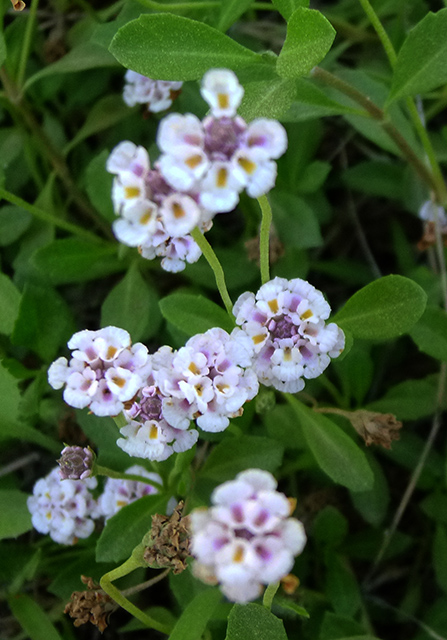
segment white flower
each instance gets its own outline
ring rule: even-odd
[[[123,99],[126,104],[131,107],[137,104],[146,104],[149,111],[156,113],[168,109],[172,104],[172,94],[182,88],[183,82],[178,82],[162,81],[154,80],[130,70],[128,70],[125,75],[126,82],[123,92]]]
[[[118,512],[123,507],[146,495],[153,495],[158,493],[158,489],[148,483],[129,480],[107,478],[103,492],[98,500],[99,514],[107,520]],[[140,476],[156,482],[162,485],[162,480],[159,474],[147,471],[144,467],[138,465],[134,465],[127,469],[125,473]]]
[[[120,218],[113,223],[113,230],[115,235],[119,241],[128,246],[136,247],[142,245],[146,242],[151,239],[156,229],[158,209],[153,202],[145,199],[141,199],[122,210]]]
[[[246,336],[251,339],[254,351],[253,368],[260,381],[264,384],[285,392],[296,393],[304,388],[304,378],[310,379],[319,376],[329,364],[331,357],[337,357],[344,348],[344,333],[335,323],[325,324],[325,320],[329,317],[330,309],[322,294],[306,281],[299,279],[288,280],[281,278],[276,278],[261,287],[256,295],[248,292],[241,295],[234,306],[233,313]]]
[[[193,199],[188,196],[179,194],[172,194],[164,199],[163,203],[160,209],[160,214],[165,228],[168,234],[172,237],[179,237],[184,236],[191,232],[198,224],[200,220],[201,212],[198,206]]]
[[[233,480],[217,487],[211,497],[213,506],[207,510],[199,509],[191,513],[192,538],[192,552],[196,560],[193,567],[194,575],[208,582],[219,581],[221,590],[232,601],[243,603],[257,598],[262,590],[262,586],[279,580],[290,572],[294,563],[294,557],[302,551],[307,540],[302,523],[290,516],[290,503],[284,495],[276,491],[277,482],[270,473],[256,469],[250,469],[241,473]]]
[[[237,77],[232,71],[225,69],[210,69],[203,77],[201,87],[201,92],[202,96],[210,105],[213,116],[218,117],[231,117],[235,115],[244,94],[244,89],[239,83]]]
[[[138,146],[130,141],[121,141],[112,151],[107,161],[106,168],[109,173],[115,174],[119,174],[125,170],[139,177],[143,176],[150,169],[150,160],[147,152],[142,146]]]
[[[419,211],[419,217],[423,220],[429,222],[434,222],[438,220],[440,226],[447,226],[447,216],[444,208],[435,204],[435,203],[430,200],[423,203]]]
[[[84,480],[61,479],[58,466],[44,478],[37,481],[33,489],[33,495],[28,498],[27,505],[30,512],[33,526],[39,533],[48,534],[56,542],[60,544],[74,544],[78,538],[86,538],[93,532],[94,526],[93,519],[99,516],[97,504],[89,490],[97,486],[96,478],[88,478]]]

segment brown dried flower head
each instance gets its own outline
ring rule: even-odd
[[[74,626],[78,627],[89,622],[98,627],[99,631],[102,633],[108,625],[108,619],[111,613],[117,609],[117,605],[100,587],[91,577],[81,576],[82,582],[87,585],[88,589],[84,591],[76,591],[72,593],[71,597],[64,610],[64,613],[68,613],[74,620]]]
[[[376,444],[381,446],[386,449],[390,449],[392,440],[398,440],[400,436],[399,431],[402,427],[402,422],[398,421],[393,414],[383,414],[365,410],[359,410],[352,413],[349,418],[353,426],[359,434],[365,441],[366,445]]]
[[[144,561],[150,566],[154,568],[172,568],[175,575],[187,569],[186,561],[190,554],[190,539],[189,516],[182,516],[184,503],[180,502],[170,517],[157,514],[152,517],[152,526],[150,531],[144,541],[146,546],[143,557]]]

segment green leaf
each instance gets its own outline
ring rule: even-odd
[[[160,301],[160,307],[163,317],[177,328],[189,336],[204,332],[214,327],[220,327],[230,332],[234,327],[228,315],[223,309],[213,302],[199,295],[194,295],[178,293],[166,297]]]
[[[438,307],[427,307],[421,318],[412,328],[409,333],[411,337],[421,351],[435,358],[443,361],[447,361],[447,315],[445,311]]]
[[[390,495],[387,480],[381,466],[371,454],[367,454],[367,459],[374,474],[374,484],[371,490],[363,492],[353,492],[351,495],[352,502],[357,510],[362,516],[364,520],[373,526],[377,527],[382,523],[386,516],[390,499]]]
[[[50,361],[56,356],[60,346],[66,343],[74,332],[75,327],[70,309],[63,298],[52,287],[30,284],[26,285],[22,297],[18,316],[11,339],[13,344],[28,347],[46,361]]]
[[[13,330],[15,322],[19,313],[19,310],[21,295],[10,279],[2,273],[0,273],[0,298],[1,302],[0,307],[0,333],[7,335],[11,334]]]
[[[312,248],[321,246],[323,243],[318,220],[314,212],[303,199],[290,193],[275,189],[269,196],[271,203],[273,215],[273,221],[280,240],[288,246],[302,248]]]
[[[429,12],[409,33],[398,54],[396,65],[394,71],[393,81],[389,97],[389,102],[403,97],[426,93],[447,82],[447,7],[435,13]]]
[[[413,281],[400,275],[389,275],[372,282],[353,295],[341,310],[333,319],[336,323],[352,332],[354,338],[377,340],[388,340],[399,336],[409,331],[422,315],[425,309],[427,297],[422,288]]]
[[[312,411],[292,396],[286,393],[286,398],[294,409],[301,426],[305,439],[319,466],[333,481],[346,487],[352,491],[368,491],[373,487],[374,476],[365,455],[358,445],[333,422],[321,414]]]
[[[357,581],[351,569],[346,560],[339,555],[331,552],[327,563],[326,592],[329,599],[336,613],[342,615],[354,617],[356,613],[362,604],[362,600]]]
[[[228,618],[227,634],[225,640],[287,640],[287,637],[282,620],[279,619],[264,607],[257,604],[250,603],[243,605],[234,605]]]
[[[329,611],[327,611],[324,615],[323,621],[320,630],[319,640],[338,640],[341,636],[357,634],[363,631],[362,625],[348,617],[337,615]]]
[[[107,521],[106,525],[97,543],[96,550],[96,562],[119,562],[129,557],[133,550],[142,540],[145,534],[150,530],[152,523],[152,515],[159,513],[165,513],[167,500],[166,496],[157,494],[145,496],[124,507],[120,511]]]
[[[151,78],[167,80],[194,80],[200,78],[211,67],[236,69],[262,60],[261,56],[237,43],[217,30],[203,23],[171,14],[144,15],[122,27],[114,37],[109,49],[121,64]]]
[[[435,570],[436,580],[439,586],[447,593],[447,532],[446,528],[442,526],[437,526],[433,544],[433,565]]]
[[[260,468],[274,473],[281,464],[284,450],[282,445],[269,438],[258,436],[241,436],[228,438],[216,446],[208,457],[199,475],[203,478],[211,479],[216,482],[222,482],[232,479],[238,473],[248,468]]]
[[[64,153],[66,154],[83,140],[97,133],[113,126],[125,118],[130,116],[133,112],[123,101],[122,94],[117,95],[108,95],[103,97],[90,108],[85,122],[72,139],[64,148]],[[110,192],[108,198],[111,202]]]
[[[23,87],[26,92],[30,86],[40,79],[56,74],[64,74],[102,67],[118,67],[114,59],[106,49],[99,45],[91,42],[85,42],[74,48],[62,58],[52,64],[45,67],[29,78]]]
[[[296,97],[289,110],[280,118],[284,122],[299,122],[328,116],[358,113],[359,110],[345,105],[327,96],[323,89],[316,86],[310,79],[300,78],[295,80],[296,88]]]
[[[20,394],[17,381],[0,362],[0,387],[1,411],[2,421],[9,422],[15,422],[18,415],[18,408],[20,400]]]
[[[252,0],[221,0],[221,5],[220,12],[216,28],[219,30],[224,32],[245,13],[252,3]]]
[[[396,199],[400,200],[404,198],[404,187],[405,169],[400,165],[386,161],[373,160],[361,162],[343,172],[342,181],[353,189],[365,194],[385,197],[393,200]]]
[[[272,79],[249,82],[244,85],[245,91],[244,97],[237,113],[248,122],[256,118],[270,118],[281,119],[290,107],[296,94],[296,89],[295,82],[288,79],[279,78],[277,76]]]
[[[42,274],[46,275],[53,284],[58,285],[97,279],[126,269],[127,265],[124,261],[118,261],[116,254],[118,249],[115,245],[95,244],[74,238],[57,240],[35,252],[32,261]]]
[[[90,200],[93,205],[97,210],[106,220],[110,222],[114,221],[116,217],[113,208],[111,195],[113,180],[113,176],[106,171],[106,162],[110,152],[105,148],[101,153],[92,159],[88,165],[85,172],[86,186],[86,190]]]
[[[348,533],[349,527],[347,519],[340,513],[340,511],[331,505],[327,505],[321,510],[317,514],[313,523],[312,530],[312,537],[319,543],[332,549],[340,546]]]
[[[14,205],[6,205],[1,207],[0,212],[0,246],[6,246],[16,241],[27,229],[31,225],[32,216],[28,212],[21,208]]]
[[[309,8],[309,0],[272,0],[272,3],[281,14],[287,22],[291,16],[296,9],[300,7]]]
[[[96,447],[98,451],[98,464],[107,467],[120,471],[124,471],[131,466],[132,462],[128,455],[115,444],[120,435],[119,430],[112,418],[108,417],[99,417],[89,412],[88,409],[76,412],[76,418],[82,429],[89,439]]]
[[[158,303],[158,297],[154,288],[150,286],[142,276],[136,263],[134,262],[125,276],[109,293],[101,308],[101,326],[117,326],[127,330],[132,337],[132,342],[137,342],[143,339],[153,337],[158,331],[162,319]]]
[[[7,55],[7,50],[5,40],[2,32],[0,32],[0,65],[1,67],[4,63],[6,59]]]
[[[46,612],[33,600],[29,597],[24,595],[12,596],[7,600],[13,614],[27,635],[32,640],[62,640],[62,639]]]
[[[0,492],[0,512],[2,516],[0,519],[0,540],[6,538],[14,538],[32,529],[31,516],[27,506],[27,500],[28,496],[20,491],[13,489],[2,489]]]
[[[178,620],[168,639],[170,640],[201,640],[207,626],[208,621],[212,618],[217,605],[222,598],[221,592],[216,588],[214,589],[208,589],[196,595],[194,599],[189,603]]]
[[[427,379],[407,380],[389,389],[384,397],[368,404],[366,409],[383,413],[393,413],[399,420],[416,420],[433,414],[435,410],[437,390],[437,381],[432,378],[425,378]]]
[[[318,11],[300,7],[293,12],[288,22],[286,39],[277,61],[277,71],[280,76],[286,78],[297,78],[307,75],[326,55],[330,49],[336,34],[335,30],[326,18]]]

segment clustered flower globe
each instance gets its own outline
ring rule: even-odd
[[[131,70],[127,70],[125,74],[125,85],[123,91],[123,101],[130,107],[140,104],[146,105],[148,110],[153,113],[158,113],[170,108],[174,98],[178,93],[182,87],[182,82],[154,80]]]
[[[196,576],[211,584],[218,584],[229,600],[240,603],[256,599],[261,594],[263,586],[279,581],[292,570],[295,556],[301,553],[306,543],[306,537],[302,522],[290,517],[291,504],[284,494],[276,491],[277,482],[270,473],[256,469],[249,469],[237,475],[235,480],[226,482],[215,489],[211,497],[212,508],[193,511],[190,516],[192,532],[191,549],[195,560],[193,571]]]
[[[250,198],[266,194],[274,186],[277,170],[275,160],[283,154],[288,146],[285,129],[277,121],[261,118],[248,124],[235,114],[245,92],[234,73],[225,69],[213,69],[206,73],[202,81],[201,94],[210,106],[210,114],[202,122],[193,114],[170,114],[160,122],[157,141],[162,154],[152,167],[146,149],[126,140],[112,150],[107,162],[107,170],[114,175],[112,197],[115,213],[119,216],[112,226],[118,241],[132,247],[138,247],[142,256],[148,259],[162,258],[161,265],[166,271],[177,272],[199,259],[201,251],[190,233],[197,227],[203,234],[211,228],[214,215],[231,211],[239,203],[239,193],[245,189]]]

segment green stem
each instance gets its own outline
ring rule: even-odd
[[[263,606],[267,608],[270,612],[272,606],[273,600],[280,585],[279,581],[268,585],[264,593],[263,600]]]
[[[406,140],[391,122],[387,119],[384,111],[371,101],[369,97],[359,91],[354,87],[326,70],[316,66],[312,71],[312,75],[326,84],[333,87],[359,104],[376,120],[377,120],[383,129],[393,141],[429,188],[438,194],[438,185],[432,173],[421,160]]]
[[[0,199],[3,199],[15,205],[24,209],[36,218],[46,222],[50,223],[59,228],[90,241],[98,243],[104,244],[104,241],[94,234],[89,231],[69,222],[63,220],[29,203],[12,193],[0,187]],[[115,247],[113,247],[113,251],[115,251]]]
[[[262,284],[264,284],[270,280],[269,261],[270,235],[270,231],[272,220],[272,210],[266,195],[264,195],[258,198],[258,202],[260,206],[262,215],[260,234],[260,267]]]
[[[213,249],[203,234],[197,226],[191,233],[191,235],[201,250],[210,267],[213,271],[218,289],[226,309],[230,317],[234,321],[234,317],[232,311],[233,305],[227,289],[224,272],[220,263]]]
[[[370,0],[358,0],[374,28],[381,42],[387,56],[392,67],[394,67],[397,60],[397,56],[393,46],[378,16],[369,1]]]
[[[17,76],[17,86],[21,89],[25,77],[26,67],[28,60],[32,37],[33,33],[33,29],[35,24],[37,11],[39,0],[31,0],[30,9],[27,18],[26,28],[23,40],[23,44]]]
[[[165,4],[154,0],[138,0],[139,3],[147,8],[160,12],[174,12],[194,10],[201,10],[211,8],[217,8],[222,6],[222,2],[219,0],[214,0],[198,2],[172,3]],[[268,2],[254,2],[250,8],[261,10],[276,11],[276,8]]]
[[[112,583],[114,581],[130,573],[136,569],[142,566],[135,558],[131,557],[120,566],[104,575],[100,581],[100,585],[104,592],[108,594],[117,604],[130,613],[148,627],[166,634],[171,632],[171,628],[155,620],[143,612],[126,598]]]
[[[151,479],[135,474],[129,474],[122,472],[118,472],[112,469],[99,465],[95,465],[94,470],[94,476],[100,475],[109,477],[114,479],[118,479],[134,481],[144,483],[152,486],[159,491],[163,491],[163,486],[159,483]]]
[[[122,412],[116,416],[112,417],[118,429],[120,429],[124,427],[128,424],[128,422],[123,412]]]

